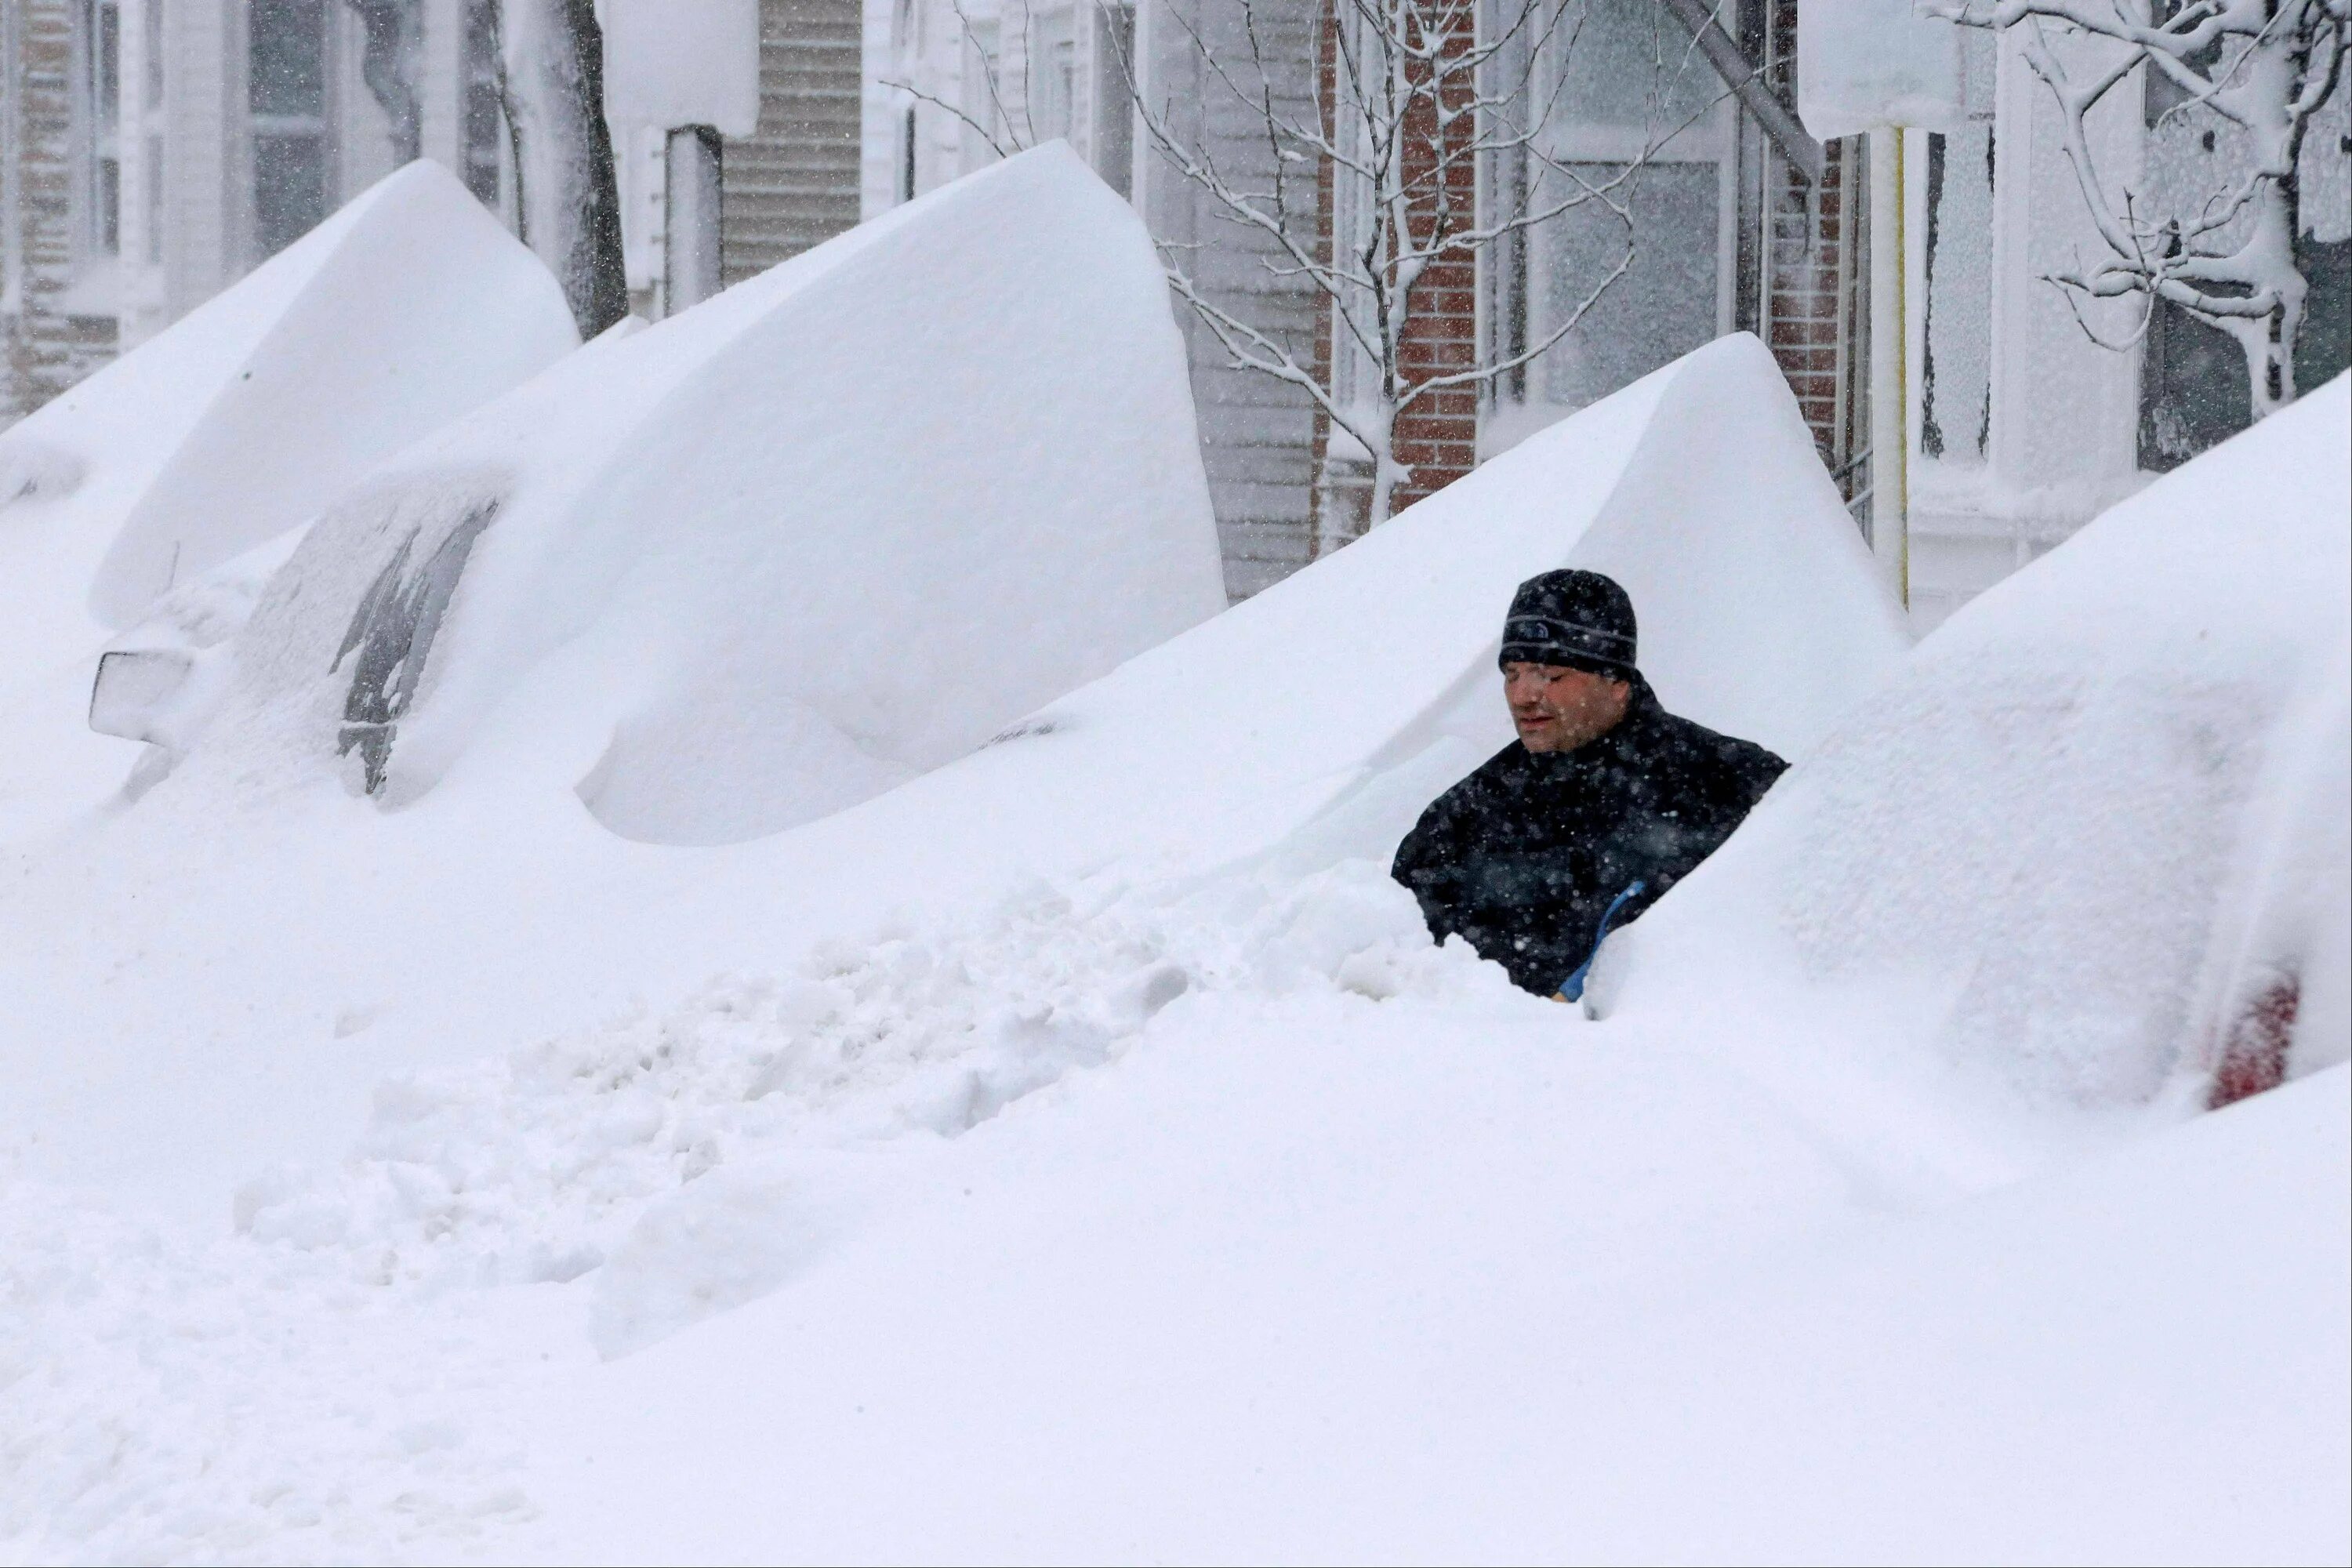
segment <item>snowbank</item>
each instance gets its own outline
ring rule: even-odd
[[[1346,856],[1386,857],[1430,799],[1513,739],[1496,668],[1503,615],[1519,581],[1566,563],[1611,573],[1627,585],[1641,618],[1641,664],[1671,710],[1792,756],[1806,753],[1843,711],[1891,672],[1908,647],[1907,632],[1817,455],[1784,380],[1760,342],[1744,334],[1721,339],[1524,442],[1347,548],[1089,688],[1034,714],[905,810],[981,814],[1030,853],[1051,852],[1060,865],[1145,850],[1201,866],[1291,841],[1286,853],[1323,866]]]
[[[1787,779],[1730,846],[1611,948],[1599,994],[1633,1015],[1714,998],[1780,1046],[1770,1017],[1810,1020],[1801,1048],[1880,1061],[1890,1073],[1944,1072],[2053,1110],[2221,1098],[2345,1059],[2348,529],[2347,386],[2342,378],[2112,510],[2051,556],[1974,602],[1922,645],[1899,676]]]
[[[982,1130],[940,1156],[924,1192],[806,1264],[789,1292],[548,1391],[528,1489],[546,1511],[523,1535],[533,1558],[1113,1561],[1981,1562],[2329,1561],[2347,1528],[2347,1120],[2342,1071],[2008,1190],[1925,1214],[1859,1215],[1836,1163],[1727,1076],[1692,1062],[1658,1037],[1591,1028],[1557,1040],[1501,1010],[1379,1012],[1360,1004],[1171,1020],[1155,1058]]]
[[[332,1157],[380,1080],[698,993],[716,973],[773,973],[826,939],[856,939],[885,921],[959,921],[1033,881],[1115,867],[1184,879],[1259,857],[1282,878],[1388,856],[1427,801],[1511,738],[1493,663],[1503,610],[1522,577],[1571,561],[1622,572],[1642,606],[1645,660],[1670,704],[1799,754],[1899,658],[1900,626],[1767,353],[1750,339],[1722,342],[1550,429],[1337,555],[1007,726],[992,742],[876,798],[760,840],[693,851],[621,841],[582,807],[579,788],[636,720],[703,676],[696,647],[639,638],[663,584],[703,592],[690,541],[758,544],[761,510],[698,487],[694,509],[618,508],[682,466],[624,437],[667,384],[603,374],[632,345],[736,341],[729,310],[765,298],[742,288],[634,339],[593,346],[450,437],[478,465],[445,469],[405,457],[326,526],[388,542],[407,519],[460,521],[483,498],[514,500],[477,538],[435,653],[471,646],[465,681],[420,688],[410,714],[444,729],[402,728],[391,762],[421,739],[459,752],[440,784],[394,812],[350,798],[333,766],[348,689],[320,686],[380,558],[311,531],[235,646],[276,639],[182,767],[136,803],[45,846],[0,886],[0,913],[20,939],[0,949],[0,981],[22,1025],[0,1039],[0,1140],[26,1139],[37,1173],[136,1191],[142,1201],[216,1215],[260,1163]],[[886,612],[848,617],[826,608],[879,573],[881,605],[903,604],[885,556],[841,551],[835,586],[782,584],[845,639],[905,629]],[[821,805],[792,773],[719,760],[761,806]],[[919,667],[814,661],[804,668],[836,684]],[[657,624],[714,628],[744,606],[723,597]],[[1003,659],[1025,679],[1056,654],[1024,636]],[[779,654],[809,647],[788,615],[752,645]],[[677,347],[660,359],[684,387],[703,362]],[[570,628],[579,635],[527,668],[530,642]],[[1006,591],[1006,605],[1059,593],[1051,579]],[[1198,580],[1213,589],[1216,562],[1202,526]],[[610,395],[553,396],[579,374]],[[880,245],[895,231],[877,222],[849,238]],[[772,585],[795,556],[756,567]],[[1018,160],[1005,179],[1056,166]]]
[[[1760,348],[1713,347],[1547,433],[1345,552],[1034,713],[978,751],[865,803],[754,842],[693,849],[626,842],[582,811],[573,788],[611,737],[573,719],[581,662],[561,648],[513,682],[435,787],[385,812],[265,746],[203,751],[135,805],[18,857],[0,883],[0,1554],[142,1561],[866,1559],[2304,1559],[2338,1551],[2347,1524],[2347,1104],[2340,1068],[2182,1127],[2170,1105],[2110,1114],[2058,1145],[2013,1108],[1884,1092],[1840,996],[1775,989],[1739,950],[1601,1021],[1520,993],[1459,944],[1436,949],[1383,860],[1412,812],[1504,737],[1492,643],[1512,584],[1568,560],[1626,574],[1666,700],[1805,758],[1790,783],[1839,778],[1853,741],[1909,690],[1896,624]],[[2045,616],[2049,658],[2146,617],[2094,592]],[[2279,800],[2329,787],[2326,748],[2274,757]],[[236,733],[320,735],[342,711],[328,702]],[[398,490],[425,520],[506,490]],[[2290,833],[2246,863],[2289,868],[2311,849]],[[2264,570],[2216,556],[2222,594]]]
[[[278,576],[237,651],[247,690],[220,740],[247,767],[269,745],[286,774],[355,752],[369,792],[405,804],[429,791],[510,698],[586,752],[573,776],[592,812],[626,837],[708,845],[768,835],[845,806],[977,747],[1002,725],[1213,614],[1224,602],[1181,348],[1149,241],[1137,218],[1066,149],[1049,147],[959,183],[642,333],[602,343],[405,456],[337,504]]]
[[[159,602],[175,594],[205,600],[209,630],[182,651],[197,654],[234,631],[219,612],[250,607],[241,560],[299,526],[372,463],[542,370],[578,343],[555,283],[445,169],[423,161],[389,176],[230,289],[0,436],[0,840],[22,836],[88,809],[122,781],[137,752],[85,727],[98,649],[110,637],[152,616],[155,623],[131,638],[145,647],[168,638],[182,616]]]
[[[0,436],[0,668],[13,671],[83,653],[99,637],[136,619],[161,594],[304,521],[370,464],[541,371],[578,342],[552,279],[442,167],[419,161],[385,178],[246,279]]]

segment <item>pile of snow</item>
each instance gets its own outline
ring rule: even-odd
[[[350,752],[367,791],[404,805],[433,788],[504,703],[523,704],[597,817],[624,837],[661,843],[720,844],[772,834],[845,806],[971,751],[1020,715],[1213,615],[1224,601],[1180,342],[1140,220],[1065,148],[1046,148],[956,184],[646,331],[600,343],[403,457],[336,505],[277,576],[236,652],[245,688],[215,735],[235,767],[295,777]]]
[[[2052,1110],[2223,1099],[2347,1059],[2347,583],[2352,583],[2351,383],[2342,378],[2112,510],[2045,560],[1971,604],[1921,646],[1901,673],[1784,782],[1723,852],[1610,947],[1598,992],[1634,1016],[1685,1009],[1709,1019],[1804,1020],[1802,1045],[1765,1026],[1758,1053],[1827,1052],[1899,1074],[1946,1073]]]
[[[808,1256],[789,1290],[524,1400],[539,1432],[523,1487],[541,1511],[510,1550],[551,1562],[583,1551],[617,1561],[806,1561],[2067,1562],[2338,1561],[2352,1521],[2352,1151],[2342,1069],[1993,1194],[1887,1206],[1799,1114],[1654,1029],[1545,1020],[1531,998],[1436,1006],[1320,998],[1279,1005],[1172,1005],[1141,1052],[936,1152],[915,1191]]]
[[[99,646],[159,611],[146,641],[168,640],[187,607],[161,602],[192,591],[210,617],[250,599],[245,586],[284,554],[253,556],[302,524],[374,462],[532,376],[577,346],[577,335],[554,280],[445,169],[421,161],[387,177],[236,285],[0,436],[0,831],[44,825],[101,796],[129,768],[131,749],[88,732],[83,722]],[[200,652],[234,628],[222,624],[186,648]]]
[[[597,1268],[595,1342],[606,1354],[622,1353],[782,1283],[803,1247],[818,1173],[837,1189],[872,1164],[842,1154],[961,1135],[1071,1073],[1121,1059],[1162,1009],[1183,995],[1505,996],[1508,982],[1459,943],[1433,948],[1414,903],[1376,866],[1357,860],[1297,882],[1245,877],[1182,887],[1096,879],[1062,888],[1042,883],[979,916],[950,923],[895,921],[860,938],[826,941],[784,974],[724,976],[659,1016],[643,1009],[503,1058],[394,1080],[378,1089],[366,1132],[340,1169],[279,1167],[243,1187],[235,1203],[239,1231],[339,1262],[349,1280],[423,1284],[565,1281]],[[773,1236],[709,1230],[705,1217],[774,1193],[781,1174],[794,1190]]]
[[[1518,992],[1458,944],[1436,949],[1384,861],[1426,799],[1508,738],[1492,658],[1517,581],[1570,562],[1623,575],[1668,704],[1797,756],[1800,801],[1909,689],[1899,625],[1760,346],[1717,344],[1539,436],[1343,552],[1038,710],[980,749],[874,799],[758,841],[693,849],[625,841],[573,793],[611,737],[575,719],[589,649],[630,648],[605,599],[555,583],[597,613],[488,700],[439,780],[392,812],[350,797],[323,764],[344,693],[289,681],[287,713],[226,713],[184,765],[130,807],[18,857],[1,881],[0,1300],[0,1552],[45,1559],[737,1559],[2308,1557],[2336,1551],[2347,1526],[2347,1121],[2341,1068],[2181,1128],[2174,1100],[2048,1128],[1984,1097],[1886,1093],[1851,1031],[1844,998],[1786,988],[1753,955],[1661,942],[1619,1013],[1599,1020]],[[479,579],[508,517],[538,517],[543,478],[497,488],[384,489],[422,523],[497,498],[445,608],[444,639],[526,595],[528,551]],[[427,607],[436,543],[422,534],[384,595]],[[1685,930],[1710,867],[1632,930]],[[1717,865],[1782,831],[1778,795]]]
[[[1074,867],[1137,852],[1203,867],[1291,840],[1286,852],[1322,866],[1347,856],[1386,858],[1431,798],[1514,739],[1496,670],[1503,616],[1521,580],[1568,564],[1608,573],[1626,585],[1639,616],[1642,667],[1670,710],[1795,758],[1894,669],[1910,644],[1900,610],[1876,574],[1768,350],[1751,335],[1722,338],[1516,447],[1353,544],[1096,684],[1031,716],[954,772],[913,786],[903,809],[942,820],[976,812],[1025,857]]]
[[[551,1367],[568,1375],[780,1287],[923,1184],[940,1146],[1075,1072],[1123,1060],[1179,998],[1444,995],[1523,1005],[1500,973],[1461,949],[1432,950],[1413,903],[1375,867],[1358,866],[1296,886],[1036,886],[967,921],[883,929],[822,945],[783,974],[729,976],[659,1014],[639,1012],[467,1066],[399,1078],[380,1087],[365,1129],[340,1167],[264,1171],[237,1194],[235,1236],[195,1238],[0,1173],[0,1545],[33,1558],[98,1555],[169,1562],[215,1550],[268,1562],[437,1554],[528,1519],[517,1390]],[[242,1390],[234,1406],[212,1397],[224,1377]]]
[[[0,436],[0,667],[11,670],[75,654],[142,616],[161,595],[306,521],[371,464],[537,374],[578,344],[555,282],[447,171],[429,161],[413,163],[381,181],[251,275]]]
[[[0,916],[19,936],[0,955],[18,1027],[0,1040],[0,1134],[49,1180],[101,1184],[180,1211],[216,1217],[261,1164],[334,1158],[382,1079],[594,1024],[643,997],[660,1011],[722,973],[780,973],[826,938],[856,937],[889,920],[957,922],[1031,883],[1125,863],[1148,875],[1194,876],[1261,855],[1292,877],[1359,858],[1381,865],[1427,802],[1511,738],[1494,664],[1503,611],[1522,577],[1571,562],[1621,572],[1642,608],[1645,660],[1670,704],[1797,754],[1897,663],[1904,637],[1784,384],[1760,344],[1740,338],[1714,345],[1532,439],[1346,551],[1008,727],[994,742],[866,803],[758,841],[690,852],[621,841],[582,809],[577,789],[614,740],[610,697],[643,689],[628,667],[597,688],[597,658],[641,647],[617,612],[527,673],[438,784],[394,812],[351,797],[331,769],[344,693],[320,686],[368,582],[366,559],[329,582],[296,574],[334,565],[315,531],[268,592],[299,579],[322,605],[309,658],[282,657],[287,707],[266,712],[261,679],[224,710],[184,764],[136,803],[26,852],[0,885]],[[436,649],[478,628],[470,666],[494,671],[490,635],[547,632],[564,581],[533,579],[539,542],[575,542],[582,568],[619,564],[641,584],[669,535],[655,530],[643,556],[609,553],[583,526],[520,531],[496,573],[499,531],[512,520],[562,520],[567,497],[617,494],[630,476],[592,465],[582,476],[519,474],[511,507],[479,534]],[[635,343],[671,342],[751,295],[740,289],[635,339],[586,349],[568,365],[594,366]],[[418,511],[505,491],[406,481],[407,458],[379,491]],[[236,653],[271,627],[300,627],[299,600],[256,612]],[[691,642],[656,645],[662,680],[694,670]],[[629,390],[563,402],[563,418],[583,425]],[[431,722],[442,697],[429,670],[412,713]],[[967,594],[972,616],[1001,627],[1011,620]],[[1058,165],[1015,160],[1003,179]],[[1200,575],[1216,581],[1204,527]],[[1016,605],[1052,588],[1018,584]],[[591,453],[610,427],[581,432]]]

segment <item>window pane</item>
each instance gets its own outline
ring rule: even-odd
[[[256,115],[316,117],[325,110],[324,0],[251,0],[248,103]]]
[[[1693,37],[1658,0],[1570,0],[1548,42],[1561,72],[1559,107],[1568,119],[1622,126],[1646,126],[1661,132],[1674,129],[1696,117],[1725,94],[1725,85],[1696,46]]]
[[[326,173],[323,137],[315,134],[259,135],[255,138],[255,215],[257,245],[263,256],[273,255],[323,219],[326,206]]]
[[[110,145],[119,123],[120,94],[120,14],[117,6],[109,0],[102,0],[96,12],[93,98],[100,143]]]
[[[1556,330],[1633,249],[1629,268],[1595,302],[1579,325],[1541,358],[1544,400],[1561,406],[1580,408],[1717,336],[1719,173],[1715,163],[1658,163],[1638,170],[1617,190],[1627,194],[1632,232],[1607,206],[1589,202],[1549,222],[1535,247],[1544,270],[1539,287],[1543,313],[1534,342]],[[1582,177],[1597,185],[1620,174],[1620,165],[1573,164]]]
[[[494,19],[490,0],[467,0],[465,20],[463,107],[464,171],[467,188],[487,206],[496,210],[500,203],[500,143],[503,133],[502,110],[499,100]]]
[[[2296,341],[2296,381],[2302,392],[2315,389],[2352,365],[2352,239],[2339,238],[2331,242],[2315,241],[2307,231],[2294,247],[2297,264],[2308,284],[2305,317]]]
[[[1921,368],[1921,447],[1926,456],[1971,461],[1982,457],[1990,429],[1991,297],[1993,217],[1992,137],[1989,126],[1973,126],[1958,132],[1927,136],[1925,356]]]
[[[100,250],[109,257],[120,253],[121,193],[121,163],[118,158],[107,157],[100,160],[97,166],[98,240]]]

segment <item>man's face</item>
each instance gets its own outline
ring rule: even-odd
[[[1522,745],[1531,752],[1570,752],[1608,732],[1623,718],[1632,690],[1627,682],[1567,667],[1512,661],[1504,667],[1507,700]]]

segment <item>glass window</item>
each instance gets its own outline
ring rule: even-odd
[[[1506,148],[1490,161],[1486,184],[1496,211],[1546,216],[1495,247],[1486,261],[1484,332],[1492,355],[1506,361],[1550,342],[1532,363],[1496,377],[1482,439],[1496,451],[1564,412],[1583,406],[1715,338],[1728,326],[1735,208],[1736,121],[1727,86],[1675,15],[1653,0],[1567,0],[1556,21],[1540,20],[1496,63],[1503,88],[1532,73],[1527,122],[1511,128],[1532,144]],[[1612,189],[1615,205],[1594,200],[1555,213],[1582,184]],[[1550,342],[1591,299],[1580,321]]]
[[[257,135],[254,140],[256,201],[256,242],[263,256],[272,255],[301,237],[323,219],[327,206],[325,153],[322,137],[314,135]]]
[[[1056,11],[1034,18],[1029,66],[1029,126],[1034,144],[1071,135],[1075,96],[1076,51],[1069,11]]]
[[[81,184],[75,198],[81,237],[76,244],[85,262],[119,255],[121,200],[119,137],[121,116],[121,57],[120,12],[116,0],[84,0],[76,14],[79,79],[74,91],[77,126],[76,177]]]
[[[1569,0],[1548,43],[1555,54],[1559,104],[1571,119],[1591,123],[1668,130],[1703,119],[1726,91],[1721,79],[1697,48],[1692,34],[1657,0]]]
[[[1546,226],[1532,248],[1540,269],[1533,302],[1540,312],[1529,341],[1539,342],[1571,314],[1632,251],[1626,272],[1602,292],[1580,322],[1540,360],[1544,401],[1561,407],[1581,407],[1712,340],[1718,333],[1718,236],[1722,198],[1720,171],[1714,163],[1666,163],[1636,169],[1621,187],[1631,225],[1599,202],[1574,207]],[[1580,163],[1569,167],[1594,185],[1619,177],[1623,166]]]
[[[248,102],[254,116],[322,118],[326,108],[324,0],[251,0],[251,42]]]
[[[1921,447],[1926,456],[1969,461],[1982,458],[1990,428],[1992,245],[1993,137],[1990,126],[1974,126],[1954,134],[1929,133],[1927,138],[1927,194],[1925,359],[1921,367]]]
[[[271,256],[320,222],[328,211],[326,0],[249,0],[248,100],[253,135],[254,241],[259,256]]]

